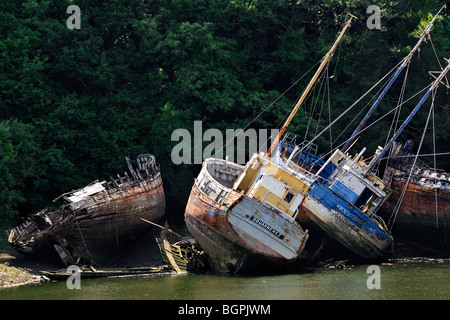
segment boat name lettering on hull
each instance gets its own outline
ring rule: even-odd
[[[278,231],[274,229],[264,222],[258,219],[253,216],[251,216],[250,219],[253,223],[254,222],[259,225],[263,227],[279,238],[282,239],[284,239],[284,235],[282,234]]]
[[[347,215],[348,215],[349,217],[350,213],[347,209],[340,205],[335,206],[342,212]]]

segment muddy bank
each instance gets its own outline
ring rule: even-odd
[[[39,283],[42,279],[40,275],[33,274],[28,271],[14,267],[11,267],[7,264],[0,264],[0,288],[17,286],[20,285],[35,283]]]
[[[40,275],[45,271],[53,271],[60,270],[65,267],[61,264],[57,264],[44,261],[28,256],[23,255],[12,249],[0,249],[0,288],[15,286],[32,283],[38,283],[46,280]],[[150,235],[143,239],[133,247],[122,254],[115,260],[105,267],[135,268],[138,267],[158,267],[164,264],[154,236]]]
[[[5,287],[9,287],[32,283],[39,283],[42,279],[40,272],[42,270],[55,269],[56,266],[46,264],[28,257],[23,256],[11,249],[0,249],[0,288]]]

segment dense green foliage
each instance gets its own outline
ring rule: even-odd
[[[59,194],[126,170],[124,157],[151,152],[161,164],[170,218],[181,219],[190,188],[199,169],[198,165],[173,165],[169,155],[176,142],[171,142],[171,134],[177,127],[192,131],[194,120],[203,120],[203,129],[243,128],[272,102],[277,101],[250,126],[271,129],[281,123],[311,76],[304,77],[286,94],[280,95],[317,63],[332,44],[345,19],[345,13],[350,12],[358,17],[346,35],[329,67],[330,113],[327,104],[319,111],[322,99],[320,89],[316,89],[318,103],[311,123],[308,118],[310,106],[305,104],[288,129],[303,137],[309,122],[308,139],[338,116],[402,59],[416,42],[419,30],[444,3],[436,1],[376,1],[381,9],[381,30],[366,28],[367,8],[374,1],[362,0],[287,1],[275,0],[9,0],[0,2],[0,223],[27,216],[47,205]],[[430,43],[422,45],[409,70],[405,99],[431,82],[428,70],[440,70]],[[450,141],[448,134],[449,113],[448,92],[442,86],[435,100],[438,152],[446,152]],[[439,58],[450,57],[449,24],[445,10],[432,31],[432,40]],[[355,148],[365,145],[371,150],[384,143],[392,119],[392,115],[365,132]],[[331,133],[333,139],[344,133],[335,145],[345,140],[357,124],[347,127],[351,120],[362,118],[361,107],[354,110],[337,123]],[[428,111],[427,106],[417,116],[401,139],[420,138]],[[372,119],[376,119],[396,105],[402,82],[401,77]],[[81,29],[68,29],[66,8],[73,3],[81,8]],[[328,147],[330,133],[317,141],[324,153]],[[431,135],[428,133],[423,153],[432,151]],[[440,157],[439,167],[450,169],[450,162]],[[413,106],[413,100],[403,108],[407,113]]]

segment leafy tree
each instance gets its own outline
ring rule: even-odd
[[[27,191],[33,188],[33,181],[36,176],[34,158],[37,151],[36,144],[33,138],[33,127],[23,124],[16,120],[5,120],[0,123],[0,216],[0,225],[7,223],[13,218],[18,216],[20,207],[27,206],[27,202],[33,200],[33,195],[28,199]]]
[[[24,217],[48,205],[59,194],[125,170],[124,157],[146,152],[153,153],[161,164],[169,218],[182,220],[184,207],[199,165],[174,165],[169,156],[177,141],[171,141],[172,131],[183,127],[192,133],[194,120],[203,120],[203,131],[213,127],[222,130],[244,128],[250,123],[253,129],[271,129],[281,125],[313,73],[304,74],[317,64],[334,41],[348,12],[358,16],[342,41],[328,68],[328,78],[321,79],[287,130],[310,139],[339,115],[400,61],[417,41],[417,35],[430,18],[444,3],[440,1],[377,1],[381,11],[381,30],[366,28],[367,7],[375,3],[367,0],[307,0],[297,1],[191,0],[153,1],[117,0],[81,1],[59,0],[12,0],[0,2],[0,174],[2,187],[0,219],[9,220],[13,217]],[[405,99],[432,82],[427,71],[440,69],[436,61],[435,51],[442,64],[450,45],[447,38],[449,27],[447,18],[437,20],[431,34],[434,51],[430,41],[424,44],[409,68]],[[326,152],[332,142],[335,147],[350,135],[370,103],[371,95],[317,141],[321,152]],[[435,101],[435,115],[437,152],[446,152],[450,137],[447,129],[450,115],[446,89],[441,86]],[[364,132],[354,148],[366,146],[371,150],[384,143],[391,125],[392,114]],[[403,79],[399,78],[371,120],[379,119],[397,105]],[[401,137],[401,141],[421,136],[429,107],[428,103]],[[81,8],[81,29],[68,30],[66,8],[73,3]],[[413,106],[414,98],[402,108],[401,121]],[[432,152],[431,130],[427,135],[425,152]],[[439,167],[450,170],[450,162],[441,156]]]

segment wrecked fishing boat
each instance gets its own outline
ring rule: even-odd
[[[65,202],[58,210],[53,211],[47,208],[31,216],[23,223],[10,230],[8,240],[14,249],[23,254],[30,255],[63,263],[67,266],[72,264],[97,265],[104,265],[126,250],[128,246],[146,234],[151,230],[151,226],[141,221],[140,217],[152,221],[157,221],[163,217],[165,209],[165,199],[159,165],[156,161],[154,156],[149,154],[142,154],[137,157],[137,169],[134,169],[130,159],[126,157],[129,174],[125,171],[124,176],[117,175],[117,179],[110,178],[110,181],[95,181],[85,187],[63,194],[53,201],[57,201],[62,198]]]
[[[205,160],[200,173],[192,188],[185,212],[185,220],[187,228],[197,242],[210,258],[213,271],[222,273],[226,272],[237,273],[273,271],[286,268],[298,259],[308,238],[308,232],[303,230],[294,220],[297,209],[308,189],[306,184],[293,177],[261,155],[255,154],[245,167],[219,159],[211,158]]]
[[[324,229],[328,230],[328,234],[333,235],[343,244],[365,258],[374,258],[380,255],[387,247],[391,241],[390,232],[385,225],[381,225],[382,218],[374,219],[376,211],[380,208],[387,199],[389,186],[372,172],[385,154],[392,146],[402,132],[427,99],[437,87],[450,68],[450,60],[447,60],[448,65],[431,84],[429,88],[421,99],[389,141],[384,148],[379,147],[372,161],[369,163],[359,160],[365,150],[364,148],[353,160],[338,149],[323,167],[330,165],[337,166],[331,176],[316,180],[304,203],[304,207],[315,221],[321,220]],[[343,228],[342,217],[347,224],[351,222],[358,228],[359,234],[348,228]],[[332,199],[337,194],[341,199]],[[361,246],[361,241],[365,241],[365,245]],[[347,206],[353,202],[353,207]],[[332,189],[336,191],[333,196]],[[320,176],[320,170],[316,175]],[[343,198],[347,202],[341,202]],[[365,235],[361,239],[360,234]],[[368,219],[372,220],[372,224]]]
[[[377,211],[388,197],[391,191],[383,181],[374,174],[366,175],[366,171],[370,164],[361,159],[365,149],[353,157],[337,149],[318,172],[309,192],[300,209],[301,213],[305,213],[330,236],[361,257],[369,259],[377,258],[388,248],[392,241],[392,237],[383,220],[377,215]],[[325,168],[330,169],[331,175],[321,174]]]
[[[435,20],[443,7],[423,32],[419,40],[408,55],[401,61],[395,73],[351,136],[346,142],[342,150],[336,149],[326,162],[321,159],[305,153],[311,146],[311,141],[300,146],[290,145],[286,142],[284,148],[293,154],[287,154],[289,158],[285,165],[289,165],[290,159],[298,159],[302,160],[301,170],[296,169],[299,175],[310,178],[313,182],[309,184],[311,188],[300,208],[299,221],[307,215],[328,235],[361,257],[371,259],[381,256],[392,243],[392,236],[384,221],[377,213],[389,197],[391,190],[387,184],[372,172],[384,154],[388,150],[417,111],[430,94],[437,86],[439,79],[432,83],[428,91],[407,119],[384,148],[378,147],[371,161],[362,159],[365,147],[355,157],[351,157],[347,151],[353,146],[354,142],[365,123],[405,67],[409,65],[412,57],[423,41],[427,38]],[[286,155],[279,156],[281,161],[285,161]],[[446,68],[438,78],[442,78],[446,72]]]
[[[306,177],[313,178],[313,182],[309,184],[311,188],[302,204],[300,211],[305,212],[330,236],[363,258],[373,259],[379,257],[388,247],[392,241],[392,237],[383,219],[376,214],[387,199],[391,191],[387,183],[378,177],[372,172],[384,155],[392,146],[398,137],[431,94],[438,86],[450,67],[450,60],[448,64],[439,75],[416,106],[384,148],[379,147],[371,161],[367,162],[361,159],[365,148],[353,158],[338,149],[334,153],[314,175],[304,170],[297,170],[298,174]]]
[[[286,269],[302,258],[302,254],[309,235],[295,220],[298,210],[310,188],[308,178],[301,179],[288,168],[280,166],[277,162],[278,158],[270,158],[271,151],[279,141],[275,141],[266,155],[255,153],[245,166],[214,158],[210,158],[205,160],[192,188],[185,212],[185,220],[188,230],[199,244],[208,254],[216,272],[251,272],[256,273]],[[338,44],[349,27],[354,16],[350,16],[334,44],[322,60],[318,69],[303,93],[281,131],[278,139],[283,133],[323,69],[331,58]]]
[[[204,274],[210,271],[210,265],[208,256],[204,252],[195,241],[193,238],[182,236],[169,229],[166,222],[165,227],[159,226],[162,229],[159,237],[156,237],[156,241],[159,247],[162,258],[167,265],[177,273],[184,273],[188,272],[200,274]]]
[[[364,148],[357,156],[352,157],[338,149],[325,161],[310,152],[312,141],[297,145],[290,144],[288,136],[280,140],[293,117],[308,95],[309,91],[319,77],[323,76],[322,71],[331,57],[332,51],[330,57],[326,56],[294,108],[269,149],[266,156],[288,173],[308,186],[304,199],[298,206],[300,216],[308,215],[326,234],[360,256],[367,258],[373,258],[378,256],[391,244],[392,238],[381,219],[375,213],[389,194],[389,190],[380,178],[371,173],[366,172],[367,164],[361,158],[365,150]],[[348,27],[353,17],[351,14],[346,26]],[[332,49],[336,49],[337,41]],[[304,167],[311,167],[310,171]],[[344,34],[342,32],[337,40]]]
[[[388,247],[392,239],[383,220],[376,213],[380,206],[390,194],[390,190],[383,181],[374,175],[365,178],[364,175],[369,165],[363,160],[364,149],[354,157],[337,149],[326,161],[317,155],[317,148],[309,146],[307,142],[296,145],[297,136],[287,133],[280,142],[280,146],[273,156],[281,166],[288,168],[293,174],[305,180],[309,179],[310,188],[299,210],[296,220],[310,230],[312,234],[306,249],[313,260],[317,257],[350,257],[376,258]]]
[[[337,149],[325,162],[312,152],[305,155],[305,145],[295,145],[295,137],[288,133],[280,142],[280,146],[273,156],[281,166],[304,181],[308,181],[309,190],[306,195],[305,199],[300,206],[296,221],[311,227],[311,221],[323,231],[326,236],[336,240],[352,252],[363,258],[376,258],[390,245],[392,238],[384,222],[376,213],[382,204],[390,194],[390,190],[380,178],[372,174],[366,176],[366,171],[369,166],[363,159],[365,148],[358,154],[353,157]],[[320,239],[315,238],[315,246],[320,246]],[[318,249],[307,248],[315,251]],[[320,237],[325,238],[321,233]]]
[[[394,145],[387,165],[383,179],[395,191],[381,209],[380,213],[393,228],[392,230],[396,238],[407,244],[435,255],[449,257],[450,251],[450,174],[442,170],[429,167],[412,152],[412,144],[410,140],[403,146],[399,143]]]

